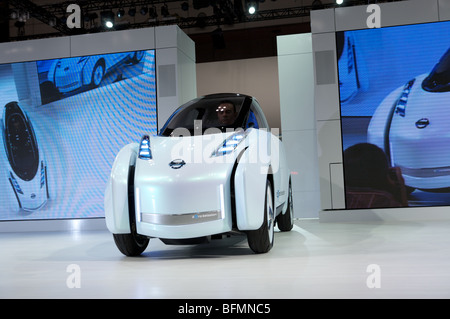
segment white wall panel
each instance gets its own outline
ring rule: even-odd
[[[341,129],[339,120],[330,120],[326,121],[318,121],[317,126],[318,152],[319,170],[320,192],[321,196],[321,209],[333,209],[331,191],[332,186],[330,168],[330,163],[342,163],[342,150]],[[336,194],[335,192],[334,200],[336,201]]]
[[[277,37],[277,52],[280,57],[280,55],[284,56],[297,54],[308,53],[312,53],[312,40],[310,34],[305,35],[305,34],[295,34],[291,35],[288,35]]]
[[[158,84],[157,87],[157,96],[158,118],[158,128],[160,130],[169,117],[179,105],[179,102],[177,94],[178,93],[177,72],[178,72],[176,64],[177,58],[177,50],[175,46],[174,48],[159,49],[156,53],[156,68]],[[160,72],[172,72],[172,67],[174,72],[173,77],[176,83],[170,82],[171,83],[165,82],[173,78],[169,75],[161,75]],[[175,92],[172,96],[165,93],[166,92],[172,92],[172,89],[168,89],[167,86],[174,87]]]
[[[54,38],[37,40],[21,41],[10,43],[11,42],[0,43],[0,63],[10,63],[28,61],[51,59],[62,57],[70,57],[70,38],[67,37],[63,38]]]
[[[155,33],[155,44],[156,48],[167,48],[176,47],[186,55],[186,56],[195,61],[195,43],[181,29],[175,25],[168,26],[163,26],[156,28]]]
[[[315,94],[315,105],[321,107],[315,107],[316,120],[320,121],[323,120],[334,120],[340,118],[339,105],[339,97],[338,86],[337,71],[329,71],[334,72],[335,84],[329,84],[317,85],[315,75],[318,68],[324,67],[318,64],[314,60],[314,80],[315,86],[314,90]],[[322,33],[312,35],[314,53],[325,51],[331,51],[335,52],[335,37],[334,33]],[[334,66],[336,69],[336,60],[334,60]]]
[[[71,56],[78,56],[98,54],[120,52],[149,49],[155,49],[155,28],[145,28],[143,29],[139,29],[116,31],[89,34],[74,36],[70,37],[71,52]]]
[[[334,9],[327,9],[323,10],[315,10],[311,11],[310,15],[311,19],[311,32],[314,34],[318,33],[331,32],[335,32],[335,14]]]
[[[311,93],[314,91],[314,84],[309,76],[313,73],[313,64],[312,53],[306,54],[295,54],[278,57],[279,78],[280,88],[280,103],[282,106],[280,110],[283,131],[303,129],[315,129],[314,112],[314,94]]]
[[[439,0],[438,2],[439,20],[442,21],[450,20],[450,0]]]
[[[343,163],[330,163],[329,168],[330,169],[331,199],[332,209],[345,209],[345,195],[344,184],[343,167]]]
[[[312,80],[314,76],[311,34],[298,34],[296,35],[281,36],[277,38],[278,54],[278,64],[280,100],[280,107],[283,142],[285,146],[288,164],[291,172],[294,202],[294,216],[304,218],[318,217],[318,213],[320,209],[320,192],[318,176],[317,142],[315,126],[314,99],[314,84]]]
[[[438,0],[410,0],[408,1],[396,2],[383,4],[381,14],[381,27],[409,24],[424,23],[438,21],[439,18],[438,13]]]

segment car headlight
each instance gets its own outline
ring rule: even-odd
[[[41,161],[41,166],[40,183],[40,188],[41,188],[45,185],[46,179],[45,173],[45,169],[43,161]]]
[[[247,132],[242,130],[241,130],[234,133],[223,141],[213,152],[211,155],[211,157],[221,156],[226,155],[234,151],[238,145],[242,142],[247,134]]]
[[[150,139],[148,135],[144,135],[142,138],[140,143],[138,157],[139,159],[148,160],[152,159],[152,156],[150,144]]]
[[[405,116],[407,101],[408,101],[408,97],[411,91],[412,86],[414,85],[415,79],[414,79],[405,84],[405,85],[401,94],[399,98],[396,102],[396,106],[395,111],[398,114],[403,117]]]
[[[19,185],[17,181],[11,172],[10,173],[10,179],[13,186],[17,193],[24,195],[22,194],[24,194]]]

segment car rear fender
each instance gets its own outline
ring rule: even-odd
[[[236,170],[233,177],[234,181],[235,199],[236,222],[238,230],[244,231],[249,230],[256,230],[262,225],[264,217],[264,208],[265,200],[266,182],[270,173],[270,166],[266,163],[255,163],[250,161],[250,151],[248,147],[241,155],[238,160]]]
[[[131,233],[130,228],[128,194],[129,173],[131,168],[135,166],[136,159],[139,146],[139,143],[131,143],[122,148],[117,155],[113,164],[110,176],[106,188],[104,201],[106,225],[110,232],[117,234],[124,233]]]

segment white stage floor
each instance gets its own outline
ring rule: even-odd
[[[273,298],[277,299],[306,298],[450,298],[450,221],[422,221],[391,223],[321,223],[317,220],[297,220],[293,231],[286,233],[276,232],[274,248],[267,254],[254,255],[248,247],[245,237],[234,237],[214,241],[210,244],[195,246],[168,246],[156,239],[152,240],[143,256],[135,258],[124,257],[116,248],[111,234],[104,230],[92,230],[68,232],[38,232],[0,233],[0,298],[167,298],[174,299]]]

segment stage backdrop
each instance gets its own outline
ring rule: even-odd
[[[116,154],[125,145],[131,142],[138,142],[143,134],[157,134],[155,63],[155,50],[137,51],[8,64],[0,64],[0,102],[2,130],[0,165],[0,220],[49,219],[63,219],[104,217],[103,198],[107,180]]]

